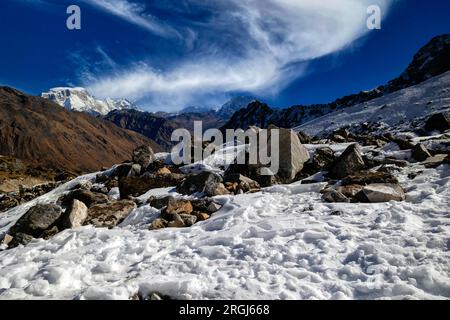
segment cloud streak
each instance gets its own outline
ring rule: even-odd
[[[101,0],[94,3],[120,17],[152,32],[156,30],[164,31],[176,29],[178,34],[188,35],[184,44],[187,49],[184,58],[167,67],[155,66],[143,60],[127,68],[92,78],[86,83],[94,94],[101,96],[114,96],[118,93],[135,100],[144,99],[154,108],[175,109],[205,101],[206,97],[213,95],[225,95],[237,92],[248,92],[264,96],[275,95],[304,73],[311,60],[342,50],[370,31],[366,28],[367,6],[374,4],[379,4],[385,16],[393,0],[324,0],[320,1],[302,0],[184,0],[177,12],[170,14],[179,14],[181,23],[169,28],[146,15],[143,7],[124,0]],[[183,10],[208,12],[207,19],[198,21],[185,15]]]

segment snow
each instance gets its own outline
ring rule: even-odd
[[[447,89],[450,85],[450,71],[441,75],[433,78],[421,84],[401,90],[396,92],[368,102],[334,112],[306,123],[295,128],[295,130],[304,132],[310,136],[321,135],[334,131],[345,126],[359,125],[365,123],[377,123],[381,125],[380,130],[383,134],[388,130],[394,129],[398,131],[410,131],[418,121],[424,121],[430,114],[450,109],[450,93]]]
[[[48,92],[41,93],[41,97],[51,100],[63,107],[71,111],[76,111],[96,114],[105,115],[114,110],[131,109],[135,109],[135,107],[132,103],[125,99],[116,100],[109,98],[102,100],[94,98],[85,88],[79,87],[72,88],[66,87],[51,88]]]
[[[408,194],[407,201],[376,204],[337,204],[323,203],[318,192],[325,184],[303,185],[299,183],[268,188],[258,193],[216,198],[225,206],[209,220],[197,224],[190,228],[149,231],[148,226],[158,215],[158,211],[148,205],[135,209],[121,225],[113,229],[96,229],[90,226],[64,231],[48,241],[36,240],[26,246],[0,252],[0,299],[127,299],[139,291],[144,294],[158,292],[179,299],[437,299],[450,299],[450,167],[446,165],[431,170],[415,164],[397,175]],[[93,180],[95,173],[77,179],[30,203],[11,210],[0,216],[0,234],[5,232],[33,204],[39,202],[52,202],[80,181]],[[149,191],[142,199],[155,195],[177,195],[171,187]],[[410,172],[419,173],[413,181],[406,177]],[[340,210],[341,215],[331,214]]]

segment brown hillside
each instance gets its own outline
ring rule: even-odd
[[[148,144],[156,151],[160,151],[159,146],[153,141],[137,133],[122,129],[108,121],[85,114],[76,112],[70,112],[56,104],[43,98],[31,96],[7,87],[0,87],[0,155],[13,156],[20,159],[31,161],[39,165],[78,172],[89,172],[98,170],[103,166],[108,166],[128,160],[133,149],[144,144]]]

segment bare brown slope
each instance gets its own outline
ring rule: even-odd
[[[43,166],[79,172],[88,172],[98,170],[103,166],[110,166],[128,159],[133,149],[144,144],[148,144],[156,151],[160,150],[159,146],[151,140],[139,134],[120,128],[108,121],[81,113],[70,112],[52,102],[42,98],[30,96],[11,88],[5,87],[0,87],[0,154],[34,162]]]

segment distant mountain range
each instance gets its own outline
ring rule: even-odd
[[[252,125],[264,128],[271,124],[281,127],[289,128],[296,127],[315,119],[336,111],[370,101],[372,100],[414,85],[421,83],[431,78],[442,74],[450,70],[450,34],[435,37],[431,41],[418,51],[413,60],[404,73],[397,78],[384,85],[369,91],[365,91],[338,99],[331,103],[306,106],[302,105],[293,106],[286,109],[274,109],[263,103],[258,101],[251,104],[235,113],[223,128],[230,128],[234,129],[239,128],[245,129]]]
[[[17,90],[6,87],[0,87],[0,154],[34,162],[44,167],[66,170],[80,173],[97,171],[104,166],[110,166],[128,159],[133,149],[144,144],[149,145],[157,151],[161,149],[155,142],[137,133],[120,128],[109,121],[80,112],[70,112],[53,102],[43,98],[31,96]]]
[[[90,94],[85,88],[77,87],[75,88],[63,87],[53,88],[48,91],[41,94],[41,97],[48,99],[71,111],[77,111],[95,115],[105,115],[114,110],[135,109],[137,108],[129,101],[125,99],[121,99],[117,100],[108,98],[104,100],[97,99]]]

